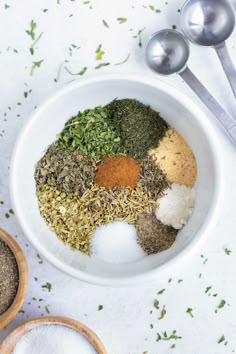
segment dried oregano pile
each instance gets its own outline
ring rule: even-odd
[[[37,164],[35,170],[35,177],[38,201],[41,214],[49,226],[64,243],[89,255],[98,253],[93,244],[93,238],[97,237],[95,244],[100,244],[105,239],[110,242],[108,236],[100,237],[108,233],[107,225],[114,225],[109,231],[110,237],[116,234],[123,224],[122,229],[124,235],[124,225],[133,225],[136,229],[135,243],[140,245],[146,254],[160,252],[170,247],[175,239],[177,232],[172,226],[166,225],[157,219],[155,211],[171,182],[166,173],[160,166],[158,162],[158,149],[164,139],[166,148],[166,137],[170,128],[160,115],[149,107],[133,99],[123,99],[114,101],[103,107],[98,107],[80,112],[66,123],[62,132],[57,136],[57,140],[50,145],[41,159]],[[131,229],[133,238],[134,233]]]

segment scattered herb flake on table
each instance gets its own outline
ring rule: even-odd
[[[51,292],[52,288],[52,284],[48,282],[45,283],[47,284],[41,286],[43,290],[44,289],[48,290],[48,292]]]
[[[160,318],[159,316],[158,320],[162,320],[165,316],[167,312],[165,308],[165,305],[164,305],[161,311]]]
[[[105,53],[102,49],[101,51],[102,45],[103,44],[99,44],[99,45],[95,52],[96,54],[96,60],[102,60],[103,56]]]
[[[187,308],[186,313],[188,314],[192,317],[194,317],[192,313],[193,309],[191,308]]]
[[[224,249],[224,250],[227,255],[230,255],[232,251],[227,248]]]
[[[30,29],[28,30],[26,30],[26,32],[32,39],[33,41],[35,38],[35,30],[37,26],[36,22],[33,20],[31,20],[30,25]]]
[[[119,24],[123,24],[123,23],[127,22],[127,18],[122,17],[118,17],[117,20],[119,23]]]
[[[33,76],[34,72],[36,68],[40,68],[41,65],[44,60],[39,60],[41,61],[37,61],[33,62],[30,72],[30,76]]]
[[[166,331],[162,332],[162,334],[158,333],[157,332],[157,337],[156,342],[158,342],[162,340],[164,341],[173,340],[177,340],[182,339],[182,337],[177,335],[177,331],[175,330],[174,329],[170,335],[168,335]]]
[[[109,26],[106,20],[103,19],[102,21],[104,26],[107,28],[109,28]]]
[[[149,8],[156,13],[161,13],[161,10],[160,9],[156,9],[154,5],[149,5]]]
[[[104,310],[103,309],[103,305],[99,305],[98,307],[98,311]]]
[[[96,66],[95,69],[99,69],[106,66],[109,66],[111,64],[108,62],[104,63],[101,63]]]

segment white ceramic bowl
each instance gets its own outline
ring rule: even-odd
[[[203,111],[187,97],[172,87],[154,78],[136,75],[111,74],[75,81],[65,86],[48,99],[33,112],[19,138],[14,151],[11,167],[11,194],[16,215],[26,235],[38,252],[54,265],[68,274],[87,282],[110,286],[130,284],[149,279],[154,277],[163,270],[171,266],[193,252],[198,244],[210,231],[217,218],[221,202],[223,185],[222,162],[219,145],[214,134],[214,128]],[[162,253],[146,257],[133,263],[119,265],[106,263],[93,257],[89,257],[79,251],[73,251],[58,240],[55,234],[50,231],[39,212],[35,191],[34,172],[34,166],[41,157],[48,145],[54,141],[56,136],[63,128],[66,121],[80,110],[106,104],[115,98],[134,98],[151,106],[154,110],[159,111],[169,124],[178,130],[190,145],[196,157],[198,168],[198,174],[196,186],[196,202],[193,214],[187,225],[180,231],[173,247]]]

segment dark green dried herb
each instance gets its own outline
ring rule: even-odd
[[[81,155],[76,149],[73,153],[62,149],[58,150],[55,144],[52,144],[39,162],[37,163],[35,171],[35,177],[37,190],[41,190],[42,187],[46,185],[53,187],[60,191],[65,193],[70,196],[82,196],[86,189],[90,187],[94,181],[97,164],[94,158],[89,155]]]
[[[99,106],[94,109],[89,109],[79,113],[76,117],[72,117],[65,125],[65,127],[62,132],[58,136],[58,140],[55,145],[60,149],[71,151],[78,149],[81,155],[87,154],[87,153],[98,159],[108,156],[112,156],[121,153],[120,137],[112,130],[107,121],[107,114],[105,110]]]
[[[119,136],[122,144],[130,157],[138,159],[144,158],[148,150],[158,146],[160,139],[164,136],[167,129],[168,129],[168,125],[160,116],[158,112],[156,112],[149,107],[134,99],[123,99],[119,100],[115,100],[108,104],[105,108],[108,114],[108,119],[112,128],[115,129],[117,136]]]
[[[142,213],[138,218],[136,226],[137,230],[137,238],[138,242],[145,252],[149,255],[155,253],[161,252],[171,247],[175,240],[178,231],[173,228],[173,227],[162,224],[156,217],[153,213]]]
[[[140,167],[140,177],[138,181],[142,186],[144,190],[150,193],[152,199],[156,201],[161,195],[163,192],[169,185],[167,181],[166,177],[161,170],[160,170],[151,157],[146,157],[146,158],[142,160]]]

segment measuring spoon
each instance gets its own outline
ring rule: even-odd
[[[228,52],[225,42],[233,32],[235,25],[235,14],[232,5],[226,0],[188,0],[184,5],[181,11],[181,23],[183,31],[187,38],[194,43],[203,46],[211,46],[215,49],[225,73],[230,84],[235,97],[236,97],[236,70]]]
[[[166,29],[161,31],[154,33],[147,43],[145,51],[146,61],[149,67],[156,73],[163,75],[170,75],[175,73],[179,74],[182,78],[216,117],[236,145],[236,123],[225,111],[217,101],[191,71],[187,66],[187,62],[189,58],[190,51],[188,42],[182,34],[173,30]]]

